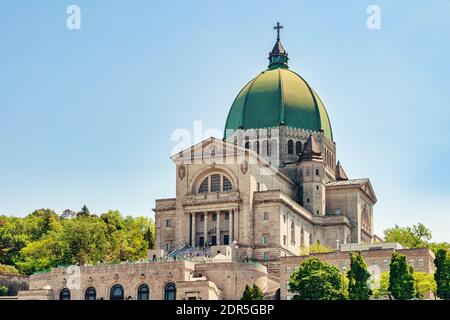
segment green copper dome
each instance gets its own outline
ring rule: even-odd
[[[238,129],[249,129],[277,127],[283,124],[288,127],[316,131],[323,130],[326,137],[333,141],[332,129],[329,118],[325,108],[319,97],[303,78],[296,73],[288,69],[287,62],[287,55],[278,37],[275,46],[269,56],[270,64],[268,70],[264,71],[248,83],[240,92],[234,101],[228,115],[225,127],[225,138]]]

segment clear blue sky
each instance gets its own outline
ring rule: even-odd
[[[275,35],[272,27],[277,20],[283,24],[282,41],[289,54],[291,68],[301,74],[319,94],[327,107],[333,127],[338,156],[351,178],[369,177],[378,196],[375,212],[376,233],[394,224],[409,225],[422,222],[432,229],[436,241],[450,241],[450,28],[450,0],[421,1],[260,1],[108,1],[104,0],[40,1],[0,0],[0,214],[25,215],[38,208],[48,207],[60,212],[67,208],[78,210],[84,204],[97,213],[116,208],[125,214],[153,216],[154,199],[175,196],[175,170],[169,156],[175,144],[169,137],[176,128],[193,129],[194,120],[201,120],[206,128],[222,129],[231,103],[244,84],[266,67],[268,53],[273,46]],[[69,31],[66,27],[66,9],[72,3],[81,7],[81,30]],[[381,7],[381,31],[368,30],[366,9],[371,3]]]

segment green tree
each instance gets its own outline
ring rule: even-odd
[[[0,264],[0,274],[11,275],[16,275],[20,274],[18,270],[13,266]]]
[[[49,232],[54,231],[59,231],[63,228],[60,222],[60,218],[52,209],[40,209],[34,211],[24,219],[28,233],[31,237],[33,241],[39,239]]]
[[[435,297],[436,295],[437,285],[433,274],[428,273],[424,272],[414,272],[413,274],[415,285],[416,298],[420,299],[424,298],[426,294],[432,293]]]
[[[297,300],[336,300],[344,298],[342,291],[343,287],[342,280],[342,276],[338,269],[334,266],[324,262],[315,257],[305,260],[291,276],[289,282],[290,291],[296,294],[293,298]]]
[[[0,264],[11,265],[15,265],[15,263],[20,257],[20,250],[27,245],[31,238],[27,229],[23,218],[0,216],[1,225],[0,230]]]
[[[367,269],[367,266],[360,252],[356,253],[350,253],[350,270],[346,273],[349,281],[348,286],[349,299],[354,300],[368,300],[372,293],[369,287],[369,280],[371,275]]]
[[[436,282],[437,288],[436,292],[438,297],[445,300],[450,300],[450,258],[447,250],[441,249],[437,252],[434,262],[436,267],[436,271],[434,275],[434,278]]]
[[[14,266],[22,273],[29,274],[60,265],[65,265],[103,262],[113,262],[142,259],[147,257],[147,249],[154,244],[154,224],[152,220],[144,217],[123,217],[119,211],[112,211],[102,214],[100,218],[93,215],[88,215],[89,209],[83,208],[84,213],[76,219],[60,219],[51,209],[39,209],[23,218],[0,216],[0,264]]]
[[[246,285],[241,300],[262,300],[264,299],[264,295],[261,289],[255,284],[254,283],[252,287]]]
[[[391,228],[384,230],[385,240],[387,242],[397,242],[406,247],[411,248],[425,247],[428,245],[428,241],[431,240],[432,236],[431,231],[424,226],[423,224],[419,223],[418,225],[414,225],[411,227],[400,227],[396,224],[394,228]]]
[[[413,267],[407,264],[405,256],[396,252],[393,252],[390,264],[389,291],[395,299],[400,300],[406,300],[413,299],[415,293],[413,271]]]
[[[77,213],[77,217],[86,217],[90,216],[90,212],[87,206],[85,205],[83,205],[82,210]]]
[[[446,242],[436,243],[438,242],[432,242],[434,243],[429,243],[429,248],[433,251],[436,256],[438,252],[438,251],[442,249],[443,250],[450,251],[450,243]]]
[[[8,295],[8,291],[9,291],[8,287],[0,285],[0,296],[6,296]]]
[[[251,300],[262,300],[264,299],[264,295],[261,289],[255,284],[254,283],[252,289],[252,293],[253,299]]]
[[[17,266],[20,271],[25,274],[30,274],[53,267],[55,267],[62,263],[69,250],[68,244],[61,240],[61,233],[52,232],[47,234],[42,238],[38,240],[30,242],[20,251],[21,257],[16,263]]]
[[[300,251],[300,255],[308,255],[312,253],[326,253],[331,252],[334,250],[332,248],[325,246],[319,243],[315,243],[309,246],[301,246]]]
[[[252,300],[252,298],[253,296],[251,287],[250,287],[247,285],[246,284],[241,300]]]
[[[148,248],[150,249],[154,249],[155,243],[155,239],[153,231],[151,227],[148,227],[144,235],[144,237],[148,244]]]
[[[104,260],[106,256],[110,254],[111,250],[111,245],[106,224],[101,219],[93,217],[88,217],[81,219],[66,220],[64,224],[64,231],[61,238],[65,245],[69,248],[61,262],[63,264],[79,264],[92,263]]]

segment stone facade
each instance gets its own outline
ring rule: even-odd
[[[284,159],[285,164],[278,168],[271,163],[274,152],[261,147],[266,140],[262,140],[255,151],[251,149],[252,139],[242,139],[246,145],[240,146],[235,138],[233,144],[212,138],[204,141],[173,156],[172,160],[176,166],[176,198],[156,200],[155,212],[156,226],[156,248],[169,252],[182,246],[201,247],[212,245],[238,243],[239,257],[257,260],[269,267],[269,272],[276,276],[278,272],[277,262],[281,256],[298,255],[301,247],[306,247],[317,242],[335,249],[337,243],[372,242],[374,238],[372,212],[376,198],[368,179],[337,181],[335,175],[335,145],[320,132],[313,133],[297,129],[283,128],[277,131],[279,143],[277,158]],[[292,146],[302,146],[304,153],[312,143],[317,154],[310,159],[292,155]]]
[[[20,292],[17,298],[20,299],[59,300],[63,291],[70,292],[70,300],[84,300],[89,289],[95,289],[96,299],[105,300],[111,299],[112,288],[120,285],[123,289],[123,299],[139,300],[139,287],[146,285],[149,289],[149,300],[166,300],[166,289],[169,283],[174,285],[177,300],[185,300],[194,299],[199,300],[240,299],[246,284],[257,284],[264,292],[274,294],[279,285],[268,278],[266,267],[258,263],[229,261],[223,262],[212,260],[192,260],[127,263],[111,265],[85,266],[77,268],[70,267],[54,268],[49,272],[37,274],[30,276],[30,285],[29,290]]]

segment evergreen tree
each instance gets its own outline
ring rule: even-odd
[[[264,295],[261,289],[255,284],[254,283],[252,287],[246,285],[241,300],[262,300],[264,299]]]
[[[350,253],[350,269],[347,274],[349,282],[348,286],[349,298],[351,300],[368,300],[372,293],[369,284],[370,274],[365,263],[363,258],[360,252],[356,253]]]
[[[83,205],[82,210],[77,213],[77,217],[85,217],[90,216],[90,212],[86,205]]]
[[[253,284],[252,291],[252,300],[262,300],[264,299],[264,295],[261,289],[255,284]]]
[[[415,295],[415,284],[413,274],[414,270],[411,266],[407,264],[405,256],[394,251],[390,264],[389,291],[395,299],[400,300],[406,300],[413,299]]]
[[[145,240],[148,242],[148,248],[150,249],[154,249],[155,244],[155,240],[153,232],[151,228],[152,227],[148,227],[144,235]]]
[[[252,289],[247,285],[246,284],[241,300],[252,300]]]
[[[442,299],[446,300],[450,300],[450,258],[446,250],[440,249],[438,251],[434,261],[436,267],[436,271],[434,275],[434,278],[436,282],[437,288],[437,296]]]

